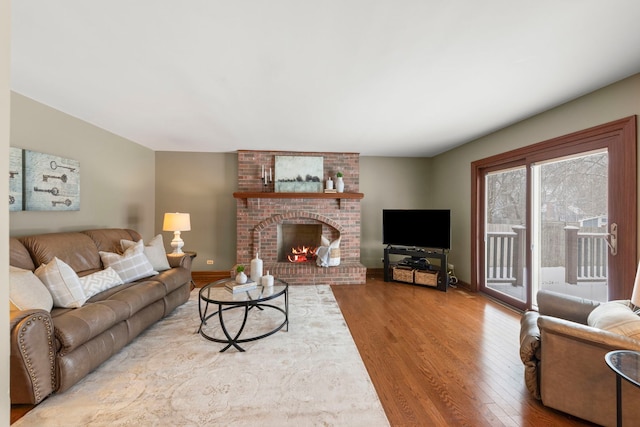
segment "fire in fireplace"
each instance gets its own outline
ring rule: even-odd
[[[283,223],[278,226],[278,261],[295,263],[315,261],[317,249],[320,245],[322,229],[322,225],[318,224],[287,224]]]
[[[287,255],[287,260],[294,263],[301,262],[314,261],[316,258],[317,247],[313,247],[301,246],[303,247],[291,248],[291,254]]]

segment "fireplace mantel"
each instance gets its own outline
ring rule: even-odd
[[[365,195],[362,193],[308,193],[286,192],[234,192],[233,194],[234,198],[239,199],[263,198],[276,199],[362,199]]]
[[[247,200],[250,199],[334,199],[338,201],[338,207],[341,208],[341,200],[347,199],[348,200],[359,200],[364,197],[364,193],[354,193],[350,192],[336,193],[319,193],[285,192],[234,192],[233,194],[234,198]]]

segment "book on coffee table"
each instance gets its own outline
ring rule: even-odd
[[[245,283],[241,284],[239,284],[235,282],[228,282],[224,285],[228,290],[234,293],[237,293],[252,290],[257,288],[257,284],[255,281],[249,280]]]

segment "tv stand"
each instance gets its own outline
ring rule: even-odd
[[[438,259],[440,263],[436,289],[446,292],[449,284],[449,279],[447,271],[448,261],[447,262],[448,255],[447,251],[422,248],[412,248],[387,246],[384,250],[384,281],[388,282],[392,281],[391,271],[392,265],[389,259],[389,255],[404,255],[405,257],[434,259]]]

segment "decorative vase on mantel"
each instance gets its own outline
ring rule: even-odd
[[[340,172],[338,172],[336,176],[336,183],[335,181],[336,191],[339,193],[343,193],[344,191],[344,187],[343,174]]]

